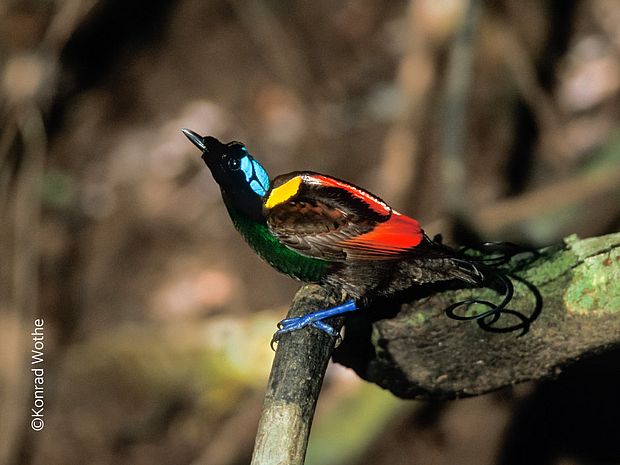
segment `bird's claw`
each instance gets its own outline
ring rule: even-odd
[[[277,325],[278,329],[271,340],[271,347],[274,348],[274,344],[278,342],[282,334],[298,330],[310,325],[337,339],[337,345],[341,340],[340,332],[322,320],[339,316],[343,314],[357,310],[358,306],[355,301],[351,299],[337,306],[323,310],[312,312],[302,316],[283,319]]]
[[[274,336],[278,336],[282,334],[300,329],[310,325],[325,332],[331,336],[335,336],[339,333],[330,325],[320,320],[316,319],[313,315],[310,314],[299,317],[284,319],[277,323],[278,330]]]
[[[284,319],[277,323],[278,331],[275,332],[270,343],[272,350],[276,350],[274,348],[282,335],[286,333],[301,329],[307,326],[312,326],[337,339],[336,345],[338,345],[342,339],[339,331],[338,331],[330,325],[322,321],[314,319],[312,314],[299,317]]]
[[[300,317],[296,318],[287,318],[282,320],[277,323],[277,327],[278,329],[282,329],[287,326],[295,322],[298,318],[302,318]]]

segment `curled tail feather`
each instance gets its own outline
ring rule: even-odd
[[[509,277],[500,270],[482,264],[467,260],[461,259],[453,259],[453,262],[462,270],[467,273],[465,278],[458,278],[464,281],[479,287],[489,287],[504,295],[499,305],[486,300],[475,298],[466,299],[452,304],[444,310],[447,316],[456,320],[483,320],[492,315],[494,319],[486,324],[491,324],[499,319],[501,312],[506,309],[514,294],[514,287]],[[467,307],[473,304],[480,304],[490,308],[487,311],[473,315],[460,315],[455,311],[461,307]]]
[[[507,308],[514,295],[514,287],[509,275],[497,267],[506,263],[515,255],[526,252],[532,252],[536,255],[536,251],[529,250],[510,243],[494,243],[488,242],[478,247],[479,251],[495,253],[495,256],[475,258],[464,255],[462,250],[456,253],[461,256],[450,259],[454,265],[455,277],[460,280],[476,287],[488,287],[502,295],[502,300],[498,304],[479,298],[470,298],[452,304],[444,310],[447,316],[453,319],[461,321],[468,320],[476,320],[481,328],[494,332],[506,332],[518,328],[523,328],[523,335],[528,329],[529,324],[526,318],[518,312]],[[503,313],[507,313],[521,319],[521,325],[507,327],[493,327]],[[467,315],[460,311],[463,307],[466,311],[469,306],[474,304],[482,305],[488,308],[486,311],[471,315]]]

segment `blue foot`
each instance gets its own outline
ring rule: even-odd
[[[347,300],[344,304],[324,310],[315,311],[299,317],[283,319],[277,325],[279,329],[273,336],[272,343],[277,342],[281,335],[290,332],[303,328],[310,325],[328,334],[333,337],[339,337],[339,331],[336,331],[333,327],[322,321],[322,320],[357,310],[358,308],[354,300]]]
[[[333,327],[326,323],[322,321],[316,321],[312,323],[312,326],[327,333],[328,334],[333,337],[338,337],[340,336],[340,332],[335,330]]]

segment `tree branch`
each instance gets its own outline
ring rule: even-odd
[[[327,365],[334,347],[335,339],[311,327],[283,335],[278,344],[272,367],[260,420],[251,465],[301,465],[304,461],[309,433],[316,404]],[[306,285],[299,290],[294,299],[287,317],[295,317],[317,310],[329,308],[342,303],[346,300],[342,294],[332,288],[313,285]],[[328,322],[338,331],[342,326],[343,318],[337,318]]]

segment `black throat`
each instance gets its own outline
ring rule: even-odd
[[[229,210],[233,210],[257,222],[264,223],[266,222],[263,212],[262,198],[255,194],[245,191],[229,193],[228,191],[221,190],[223,200]]]

